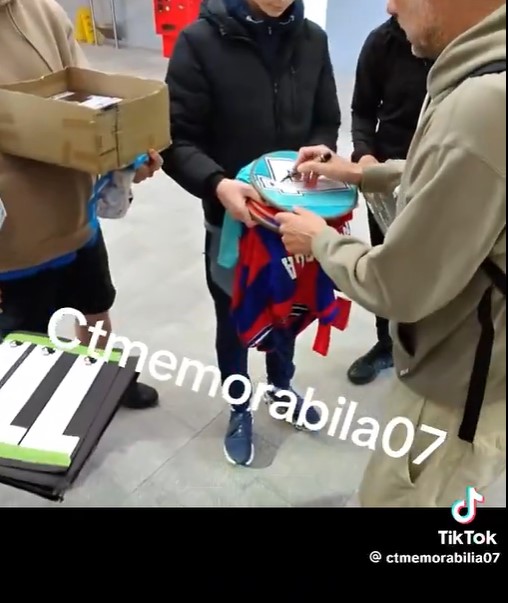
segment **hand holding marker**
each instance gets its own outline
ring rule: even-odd
[[[307,186],[312,187],[316,185],[318,179],[318,175],[314,174],[305,174],[304,180]],[[316,160],[317,162],[322,163],[327,163],[332,157],[332,153],[328,151],[320,155]],[[289,179],[289,180],[300,179],[301,176],[297,170],[293,169],[282,181],[283,182]]]

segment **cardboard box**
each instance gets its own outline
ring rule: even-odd
[[[0,86],[0,152],[96,174],[101,174],[127,166],[139,155],[152,148],[160,152],[171,144],[168,89],[165,82],[77,68],[69,68],[36,80]]]

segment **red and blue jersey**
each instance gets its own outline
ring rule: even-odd
[[[278,233],[259,226],[251,229],[243,227],[239,245],[239,255],[236,267],[232,300],[232,315],[239,337],[246,346],[260,348],[274,327],[290,327],[297,324],[299,333],[317,319],[319,324],[313,350],[323,355],[327,354],[332,326],[343,330],[347,327],[351,305],[350,301],[337,297],[334,284],[313,257],[299,255],[289,256]]]

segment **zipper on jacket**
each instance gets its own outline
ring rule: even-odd
[[[280,132],[280,126],[279,111],[278,102],[279,84],[276,79],[273,83],[273,89],[274,97],[273,102],[274,108],[274,112],[275,128],[277,139],[278,141],[278,136]]]
[[[273,95],[274,96],[273,101],[274,118],[275,124],[276,138],[278,138],[280,131],[279,109],[278,107],[279,85],[278,80],[274,80],[272,85]],[[229,36],[233,39],[244,42],[250,45],[256,50],[256,43],[252,39],[247,36],[239,35],[232,35],[228,34],[226,30],[222,27],[220,27],[221,34],[225,37]],[[271,33],[273,29],[269,28],[269,32]],[[267,66],[264,67],[268,70]],[[261,58],[259,59],[263,62]]]
[[[291,108],[293,116],[297,119],[297,98],[296,89],[297,85],[296,80],[296,71],[295,67],[291,64],[290,71],[290,75],[291,97]]]

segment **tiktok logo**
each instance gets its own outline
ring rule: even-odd
[[[464,500],[458,500],[453,503],[451,507],[451,512],[453,517],[457,522],[465,525],[470,523],[476,518],[477,507],[479,503],[483,503],[485,501],[485,497],[481,494],[473,487],[469,486],[466,490],[466,495]]]

